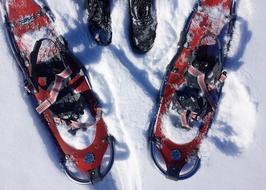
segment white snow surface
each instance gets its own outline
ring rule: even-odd
[[[69,43],[69,47],[87,68],[93,88],[100,98],[103,104],[104,118],[108,126],[109,131],[117,140],[115,162],[111,171],[102,182],[94,186],[84,186],[73,183],[61,171],[56,148],[49,133],[35,112],[23,88],[22,76],[10,51],[4,31],[3,22],[0,28],[0,87],[1,91],[0,100],[1,107],[0,112],[1,128],[0,141],[0,175],[1,179],[0,186],[1,190],[25,189],[30,190],[44,190],[73,189],[77,190],[94,189],[122,190],[175,189],[198,190],[266,189],[266,168],[264,161],[266,140],[265,135],[266,96],[265,73],[266,69],[264,56],[266,40],[264,32],[266,28],[264,8],[266,2],[261,0],[239,0],[237,10],[239,17],[233,40],[232,50],[226,67],[230,73],[223,90],[223,95],[216,120],[201,148],[202,163],[201,168],[194,176],[184,181],[175,182],[167,179],[156,169],[151,160],[147,146],[147,132],[150,120],[154,115],[156,100],[166,67],[175,53],[179,36],[185,21],[192,9],[195,0],[156,0],[158,23],[156,40],[152,49],[146,55],[138,55],[132,52],[129,42],[129,27],[128,0],[112,0],[112,19],[113,35],[112,44],[106,47],[98,47],[89,34],[86,22],[85,0],[46,0],[56,18],[56,28],[59,33],[63,34]]]

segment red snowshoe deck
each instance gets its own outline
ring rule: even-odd
[[[113,147],[113,140],[109,135],[104,121],[101,115],[101,110],[97,99],[90,85],[84,69],[67,49],[64,39],[55,32],[50,10],[46,7],[42,7],[33,0],[8,0],[3,2],[6,13],[5,20],[8,34],[11,46],[21,68],[25,78],[25,86],[29,94],[33,96],[37,104],[36,110],[43,118],[63,153],[62,164],[67,175],[78,183],[86,184],[96,182],[102,179],[109,171],[113,163],[114,152]],[[81,130],[86,131],[86,127],[95,127],[95,132],[94,139],[91,140],[91,144],[85,148],[79,149],[72,146],[64,140],[60,133],[60,127],[65,127],[75,135],[76,131]],[[94,121],[93,125],[80,120],[85,108],[89,111]],[[110,158],[105,169],[101,168],[104,156],[106,156],[107,150],[110,150]],[[73,164],[77,172],[86,173],[82,178],[78,176],[68,168],[68,162]],[[67,117],[65,109],[69,109]],[[76,107],[82,109],[73,111]],[[67,107],[67,103],[71,105]],[[67,102],[69,98],[71,101]]]
[[[169,65],[167,71],[161,91],[158,109],[155,120],[150,124],[150,135],[151,153],[155,164],[162,173],[173,180],[185,179],[193,175],[199,167],[200,161],[198,154],[201,142],[206,135],[210,127],[216,111],[218,100],[220,96],[221,90],[226,73],[222,71],[225,58],[224,50],[229,46],[230,40],[225,40],[224,36],[232,37],[232,29],[235,19],[235,4],[234,0],[201,0],[196,5],[187,22],[180,39],[178,52]],[[188,130],[194,127],[191,123],[196,122],[200,123],[197,134],[191,141],[184,143],[177,143],[170,139],[165,133],[165,127],[163,119],[170,109],[175,97],[177,110],[176,115],[179,116],[179,126],[174,126]],[[206,49],[210,47],[216,47],[219,51],[217,66],[213,66],[220,72],[215,71],[217,76],[209,83],[207,74],[196,67],[199,58],[204,59],[209,56]],[[192,110],[192,107],[198,102],[206,108]],[[195,89],[199,91],[196,98],[192,97],[191,93],[195,91]],[[216,100],[211,94],[215,90],[217,95]],[[206,51],[204,55],[199,54],[200,51]],[[206,64],[215,64],[208,60]],[[184,99],[189,101],[185,103]],[[183,106],[187,103],[187,107]]]

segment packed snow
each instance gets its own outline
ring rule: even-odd
[[[218,114],[212,127],[202,145],[200,154],[202,158],[201,169],[192,177],[187,180],[178,182],[167,179],[156,169],[151,160],[147,146],[147,134],[149,123],[154,114],[156,102],[159,90],[166,67],[175,53],[180,33],[188,16],[192,10],[195,0],[183,0],[156,1],[158,22],[157,35],[153,48],[146,55],[140,55],[133,53],[129,40],[129,29],[128,0],[113,0],[111,10],[113,34],[112,43],[106,47],[99,47],[90,36],[86,23],[85,0],[78,1],[70,0],[47,0],[43,2],[48,4],[55,15],[57,31],[67,39],[70,48],[87,68],[93,88],[100,98],[103,105],[104,118],[108,126],[109,132],[117,139],[115,162],[111,171],[102,182],[94,186],[81,186],[69,180],[61,170],[56,147],[49,133],[40,120],[23,88],[22,76],[10,51],[2,22],[0,32],[0,87],[1,91],[0,102],[2,108],[0,112],[1,125],[0,146],[1,190],[25,189],[29,190],[88,189],[128,190],[169,189],[203,190],[208,189],[262,189],[266,187],[266,169],[263,158],[266,154],[265,147],[266,143],[265,136],[266,95],[264,53],[266,39],[265,34],[264,9],[266,2],[257,0],[244,0],[238,1],[237,11],[239,16],[232,43],[232,47],[226,67],[229,74],[224,87]]]
[[[181,126],[181,118],[179,114],[177,114],[177,110],[173,110],[172,108],[172,104],[171,103],[170,108],[166,114],[164,114],[162,121],[162,126],[164,126],[162,129],[166,137],[170,139],[174,142],[178,144],[181,144],[188,143],[194,139],[197,136],[200,125],[200,122],[193,122],[192,128],[184,126]]]

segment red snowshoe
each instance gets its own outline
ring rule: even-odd
[[[53,24],[53,17],[49,9],[40,5],[32,0],[8,0],[3,2],[3,6],[5,10],[5,22],[10,44],[19,66],[23,73],[25,81],[25,87],[27,91],[33,98],[36,105],[36,110],[40,115],[58,144],[59,149],[62,154],[62,158],[61,162],[65,172],[70,178],[79,183],[84,184],[94,183],[100,180],[108,173],[112,166],[114,158],[113,138],[109,135],[104,121],[101,114],[101,110],[96,96],[93,92],[84,68],[80,64],[68,50],[64,39],[55,32]],[[83,138],[84,142],[80,143],[80,138]],[[77,137],[79,144],[74,142]]]
[[[150,127],[149,139],[151,147],[151,154],[156,166],[163,174],[171,179],[178,180],[186,179],[194,174],[198,169],[200,165],[200,159],[198,153],[201,143],[211,126],[212,121],[215,115],[223,84],[226,77],[226,72],[223,68],[227,52],[229,48],[235,20],[235,0],[200,0],[196,5],[188,20],[182,33],[177,53],[169,65],[167,71],[160,94],[159,104],[156,116]],[[196,130],[195,134],[182,143],[174,141],[172,136],[177,137],[189,133]],[[175,130],[176,133],[167,133],[167,127]]]

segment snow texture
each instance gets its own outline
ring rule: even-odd
[[[49,133],[40,120],[23,88],[22,76],[10,51],[2,22],[0,29],[0,87],[1,91],[0,100],[1,108],[0,113],[1,125],[0,146],[1,190],[25,189],[30,190],[43,190],[74,189],[78,190],[93,189],[124,190],[173,189],[200,190],[213,189],[220,190],[249,189],[254,188],[263,190],[266,186],[265,178],[266,170],[263,158],[266,152],[264,147],[266,143],[265,136],[266,95],[264,55],[266,39],[264,32],[266,25],[264,21],[264,9],[266,2],[257,0],[244,0],[238,1],[237,11],[239,16],[226,67],[229,72],[229,76],[225,84],[217,118],[201,148],[202,163],[201,168],[193,177],[187,180],[177,182],[166,179],[155,167],[151,161],[147,145],[147,132],[150,120],[154,115],[156,100],[166,67],[175,53],[180,34],[186,19],[190,13],[195,2],[194,0],[183,0],[156,1],[158,21],[157,35],[154,46],[146,55],[140,55],[133,53],[129,40],[129,29],[128,0],[112,0],[111,15],[112,19],[113,37],[111,45],[106,47],[98,47],[90,35],[86,23],[85,0],[76,1],[72,0],[46,0],[56,18],[56,30],[65,37],[69,43],[69,47],[87,68],[93,88],[102,101],[105,121],[111,134],[117,138],[115,162],[111,171],[102,182],[94,186],[84,186],[78,185],[67,179],[61,170],[56,147]]]

